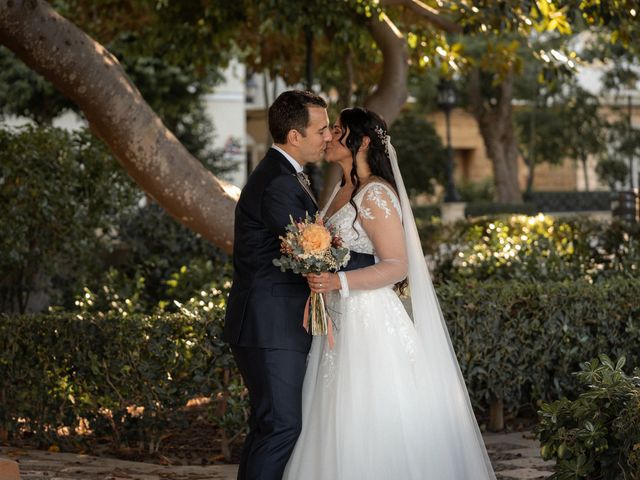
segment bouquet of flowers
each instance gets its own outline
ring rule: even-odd
[[[273,260],[273,264],[283,271],[290,270],[300,274],[336,271],[347,264],[350,257],[348,248],[342,246],[342,240],[331,228],[327,227],[319,214],[312,217],[307,214],[304,220],[296,221],[290,216],[291,222],[286,228],[286,235],[280,237],[282,257]],[[314,335],[328,335],[331,346],[333,342],[331,320],[326,309],[323,295],[312,292],[306,304],[303,322],[304,327]]]

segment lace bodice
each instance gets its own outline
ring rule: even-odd
[[[353,198],[358,210],[356,218],[356,211],[351,203],[347,203],[326,220],[328,226],[333,226],[348,248],[353,251],[375,255],[378,261],[374,266],[347,272],[347,278],[350,289],[373,289],[393,284],[405,278],[407,273],[407,262],[401,216],[401,208],[395,192],[387,185],[378,181],[373,181],[362,188]],[[337,185],[327,205],[330,205],[338,190]]]
[[[359,218],[354,220],[356,211],[351,203],[346,204],[327,219],[327,224],[334,227],[346,246],[351,250],[363,253],[376,254],[374,246],[362,225],[360,218],[373,221],[380,215],[387,219],[391,214],[391,208],[395,208],[397,214],[401,217],[400,206],[396,196],[387,185],[377,182],[372,182],[364,187],[354,198],[354,202],[358,208]],[[335,189],[327,205],[322,211],[324,215],[339,188],[339,184]]]

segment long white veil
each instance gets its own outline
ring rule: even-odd
[[[448,331],[426,263],[412,210],[399,167],[396,152],[390,141],[390,137],[386,135],[385,142],[400,200],[409,268],[408,277],[411,298],[412,318],[427,357],[432,374],[429,376],[432,383],[430,390],[434,400],[432,404],[438,408],[437,421],[445,423],[435,431],[447,432],[449,444],[459,446],[458,466],[460,475],[454,478],[461,480],[474,468],[473,480],[496,479],[470,402],[465,382],[458,364]]]

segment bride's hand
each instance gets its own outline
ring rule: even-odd
[[[340,283],[338,275],[336,273],[325,272],[318,274],[310,274],[304,275],[307,279],[311,291],[317,293],[328,293],[328,292],[341,289]]]

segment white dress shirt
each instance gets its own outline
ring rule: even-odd
[[[275,149],[276,150],[282,154],[290,163],[294,168],[297,174],[298,173],[303,172],[303,167],[289,154],[281,148],[274,144],[271,148]]]

